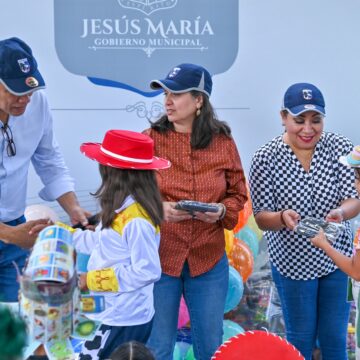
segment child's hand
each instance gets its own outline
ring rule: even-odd
[[[310,238],[311,241],[314,246],[323,249],[327,247],[327,246],[331,246],[326,237],[324,232],[322,228],[321,228],[318,234],[312,238]]]
[[[78,284],[81,291],[88,291],[87,282],[87,273],[82,273],[79,275]]]

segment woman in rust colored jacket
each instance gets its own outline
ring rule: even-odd
[[[165,220],[161,226],[160,254],[162,274],[154,289],[155,314],[152,332],[148,344],[154,353],[157,360],[172,360],[176,338],[180,300],[183,295],[190,314],[191,330],[195,357],[199,360],[209,360],[222,342],[224,306],[228,287],[228,263],[225,251],[224,229],[233,229],[237,223],[238,215],[247,199],[244,175],[239,155],[229,127],[226,123],[217,120],[209,100],[212,87],[212,81],[209,72],[201,66],[190,64],[182,64],[173,68],[164,80],[153,80],[150,86],[155,89],[163,88],[165,97],[164,102],[166,113],[145,132],[155,141],[155,155],[169,159],[172,164],[171,168],[158,172],[158,180],[162,196]],[[176,209],[176,203],[181,200],[193,200],[217,205],[217,212],[190,212]]]

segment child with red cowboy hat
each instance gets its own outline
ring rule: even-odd
[[[103,322],[94,339],[84,343],[79,359],[106,359],[121,344],[130,341],[146,342],[151,330],[154,312],[153,297],[153,283],[160,278],[161,269],[158,251],[160,238],[159,227],[163,217],[163,210],[154,170],[169,168],[171,163],[164,159],[154,157],[153,140],[145,134],[122,130],[108,130],[102,143],[83,143],[79,149],[86,156],[98,162],[102,183],[94,195],[99,201],[101,209],[99,216],[100,222],[94,231],[77,229],[72,231],[75,249],[90,256],[87,268],[88,272],[80,277],[80,287],[84,290],[88,289],[105,297],[105,311],[94,315],[90,318]]]

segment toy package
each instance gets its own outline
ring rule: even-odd
[[[73,353],[69,336],[87,340],[92,340],[101,323],[90,319],[85,316],[86,313],[94,313],[104,311],[104,296],[82,295],[78,287],[78,281],[75,263],[75,250],[72,243],[72,236],[71,232],[59,226],[55,225],[46,228],[40,232],[29,258],[20,281],[21,292],[20,301],[23,316],[28,326],[29,342],[36,341],[44,343],[49,359],[72,359]],[[60,357],[60,354],[68,354]]]

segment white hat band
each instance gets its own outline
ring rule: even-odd
[[[140,159],[123,156],[112,152],[105,149],[101,146],[100,145],[100,150],[107,155],[117,159],[127,161],[139,163],[152,163],[153,159],[148,159],[150,160],[144,159]]]

